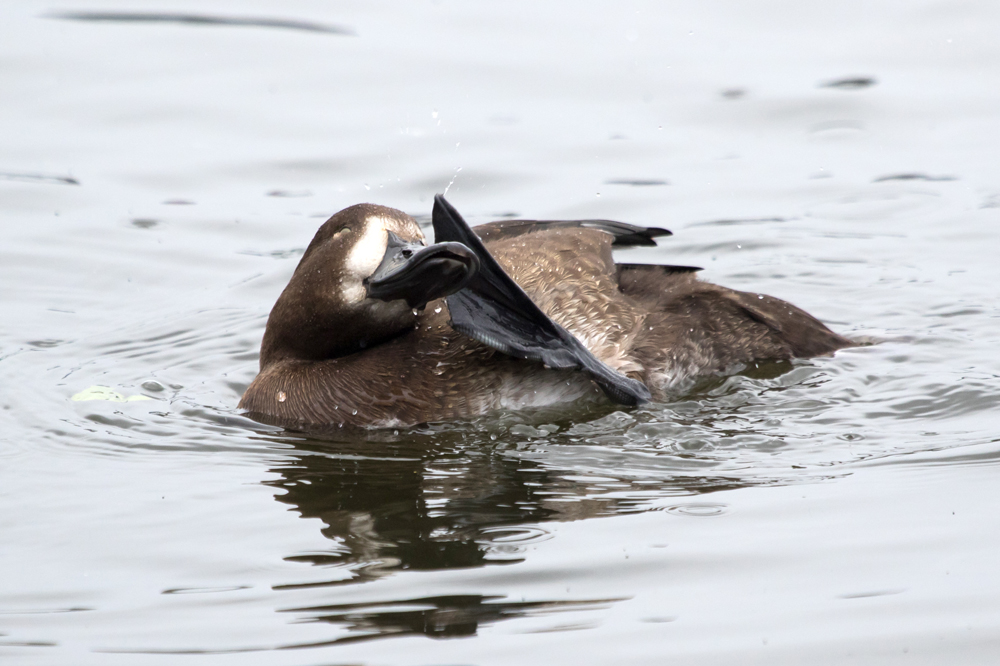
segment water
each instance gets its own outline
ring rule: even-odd
[[[146,3],[101,4],[102,17],[86,5],[10,4],[0,9],[3,102],[0,106],[0,312],[0,658],[19,664],[261,663],[268,664],[744,663],[993,663],[1000,648],[997,493],[1000,387],[998,282],[1000,9],[990,2],[849,2],[828,6],[777,1],[760,3],[376,4],[178,2],[156,20],[134,20]],[[671,228],[677,235],[621,259],[701,265],[706,280],[789,299],[843,332],[879,343],[795,364],[764,364],[733,377],[705,380],[674,401],[635,409],[556,410],[323,440],[270,429],[243,418],[234,407],[254,373],[266,315],[318,225],[334,211],[363,200],[398,207],[427,221],[432,196],[444,188],[473,224],[509,215],[547,218],[604,217]],[[71,399],[96,385],[118,401]]]

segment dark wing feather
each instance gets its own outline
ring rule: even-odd
[[[637,272],[654,272],[660,275],[686,274],[695,273],[704,269],[702,267],[675,265],[645,264],[616,264],[616,269],[617,281],[621,284],[623,278],[627,279]]]
[[[553,368],[582,370],[595,380],[609,398],[621,404],[634,405],[650,400],[650,393],[644,384],[618,373],[600,361],[575,337],[548,317],[506,273],[486,249],[482,242],[457,212],[441,195],[436,195],[433,211],[433,223],[436,242],[460,242],[474,252],[480,260],[480,269],[463,290],[447,297],[453,328],[458,331],[508,355],[524,359],[538,360]]]
[[[507,220],[488,223],[474,227],[473,231],[484,241],[508,239],[537,230],[560,228],[592,228],[610,234],[614,237],[612,245],[617,247],[638,246],[656,246],[654,238],[673,235],[669,230],[656,227],[646,227],[610,220],[586,219],[584,220],[562,220],[546,221],[524,220]]]

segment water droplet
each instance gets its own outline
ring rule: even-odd
[[[762,299],[761,300],[765,297],[762,295],[758,295],[758,299]]]
[[[277,395],[277,398],[278,402],[285,402],[286,398],[286,395],[284,391],[279,391]]]
[[[440,307],[438,307],[434,309],[434,311],[436,314],[441,312],[442,310],[442,308]]]
[[[357,415],[358,411],[359,410],[356,409],[352,410],[352,415]]]

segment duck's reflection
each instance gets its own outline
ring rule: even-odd
[[[295,453],[271,470],[279,477],[267,483],[285,491],[275,496],[306,518],[319,518],[323,523],[322,533],[333,543],[326,551],[292,555],[287,559],[321,565],[331,573],[320,581],[285,587],[311,587],[361,583],[401,570],[436,570],[521,562],[527,545],[548,537],[543,522],[585,517],[564,500],[568,482],[536,463],[507,454],[485,435],[470,437],[466,435],[434,435],[433,441],[357,442],[297,441]],[[612,599],[507,600],[497,596],[466,594],[284,609],[307,620],[333,623],[348,632],[330,643],[417,634],[440,638],[474,635],[481,626],[510,618],[605,607]]]
[[[374,442],[368,437],[340,442],[311,438],[294,441],[295,452],[270,470],[278,477],[266,483],[282,490],[276,497],[306,518],[318,518],[325,524],[321,532],[333,543],[327,551],[293,555],[288,559],[336,568],[345,576],[323,584],[358,583],[399,570],[432,570],[475,567],[521,561],[526,546],[546,537],[545,522],[575,520],[638,510],[652,496],[690,495],[747,485],[747,480],[703,474],[647,479],[633,472],[617,475],[610,459],[598,478],[560,467],[559,460],[576,457],[575,446],[563,443],[535,444],[528,447],[499,443],[483,432],[462,432],[388,436],[389,441]],[[536,462],[531,456],[540,456],[547,463]],[[695,460],[692,464],[700,469],[704,462]],[[542,430],[521,426],[544,435]]]
[[[320,576],[282,589],[350,585],[372,581],[404,570],[445,570],[522,562],[529,547],[547,538],[550,523],[656,509],[689,516],[710,516],[724,513],[724,505],[691,502],[692,496],[754,485],[771,485],[801,481],[804,475],[793,468],[787,477],[735,472],[747,466],[731,462],[742,450],[738,437],[754,436],[772,450],[775,439],[753,414],[741,416],[739,399],[732,407],[720,408],[720,398],[749,389],[724,377],[704,379],[687,394],[688,409],[628,414],[610,409],[515,417],[397,432],[282,434],[274,439],[286,451],[271,469],[277,499],[305,518],[320,519],[330,546],[320,551],[290,554],[286,559],[317,565]],[[601,607],[611,601],[604,599],[507,600],[487,594],[462,594],[295,608],[285,608],[306,620],[339,624],[348,634],[331,642],[418,633],[433,637],[471,635],[485,623],[533,614]],[[740,376],[760,383],[760,392],[773,389],[768,382],[794,368],[789,363],[770,363],[745,369]]]
[[[377,638],[413,635],[424,635],[431,638],[451,638],[475,635],[480,627],[500,620],[562,612],[583,611],[601,609],[620,599],[577,601],[534,601],[506,602],[495,596],[469,595],[451,595],[362,604],[344,604],[292,609],[288,612],[309,614],[314,621],[321,621],[344,626],[350,633],[345,636],[331,640],[327,644],[355,642]],[[578,628],[585,625],[576,624],[559,627],[564,630]]]
[[[588,454],[586,442],[602,432],[599,424],[619,435],[623,427],[614,420],[624,415],[610,414],[596,421],[564,422],[552,429],[561,433],[547,440],[545,426],[507,425],[494,434],[473,428],[444,432],[385,434],[382,441],[372,441],[371,432],[362,437],[280,439],[295,448],[270,469],[277,477],[266,483],[280,489],[275,498],[306,518],[319,518],[330,546],[322,551],[290,555],[289,560],[307,562],[323,568],[320,579],[283,588],[320,587],[362,583],[405,570],[439,570],[521,562],[530,546],[549,537],[546,524],[642,510],[651,497],[686,496],[746,485],[748,481],[707,474],[664,477],[660,460],[658,481],[630,471],[617,474],[621,460],[592,460],[601,476],[579,472],[559,463]],[[471,635],[485,623],[533,614],[602,607],[610,600],[563,599],[525,602],[484,595],[468,594],[285,609],[309,620],[335,623],[349,632],[334,642],[418,633],[433,637]],[[671,467],[684,464],[684,456],[672,458]],[[703,470],[704,461],[697,461],[698,472]],[[538,439],[524,442],[533,433]]]
[[[281,477],[268,483],[286,491],[276,499],[293,506],[303,517],[323,520],[323,534],[337,545],[324,553],[296,555],[292,559],[323,565],[340,564],[352,568],[352,582],[400,569],[424,570],[475,567],[487,564],[519,561],[517,543],[535,537],[538,530],[518,527],[551,519],[557,512],[544,506],[551,479],[537,464],[511,458],[487,447],[423,448],[401,444],[380,443],[374,456],[372,443],[359,444],[301,443],[294,458],[274,471]]]

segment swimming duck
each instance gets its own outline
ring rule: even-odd
[[[443,196],[436,196],[432,218],[436,242],[428,246],[416,221],[399,210],[363,203],[336,213],[320,227],[269,315],[261,347],[260,371],[238,405],[256,419],[286,425],[395,427],[582,400],[608,400],[629,406],[664,396],[672,388],[696,375],[729,372],[755,360],[818,356],[854,344],[794,305],[766,295],[736,291],[698,280],[695,267],[613,263],[612,247],[656,244],[655,239],[671,232],[605,220],[552,221],[508,220],[470,228]]]

